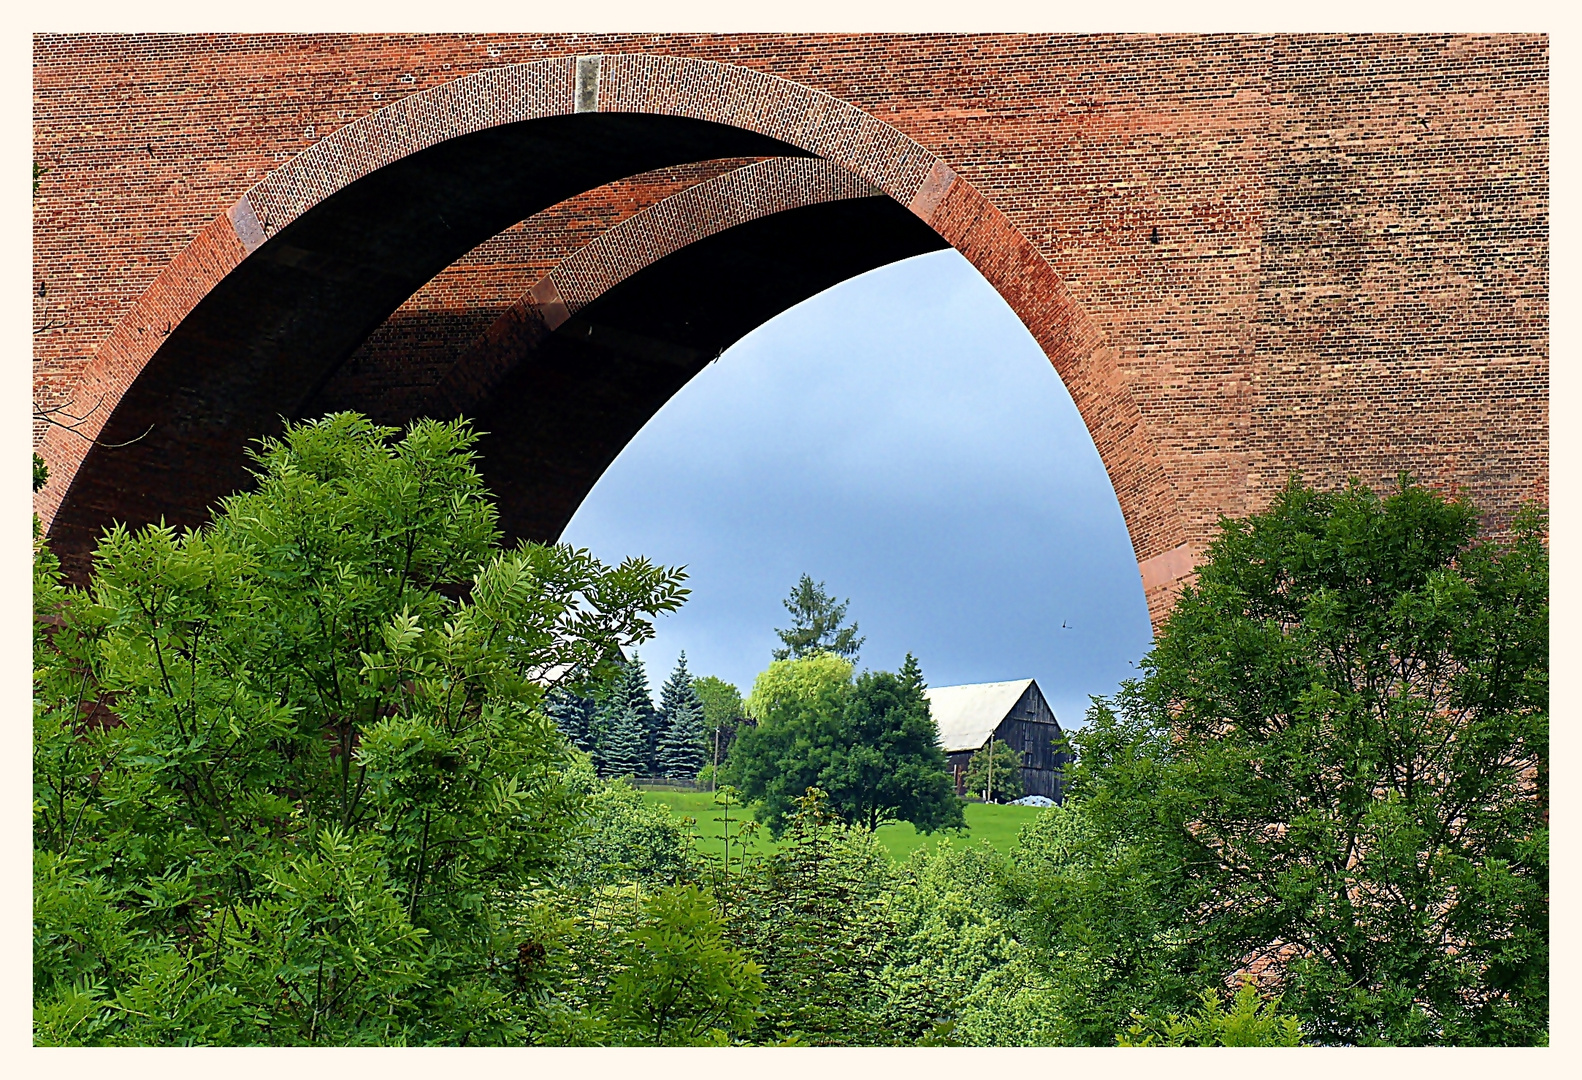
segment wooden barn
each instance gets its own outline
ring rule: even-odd
[[[1060,771],[1070,756],[1056,749],[1062,738],[1062,729],[1034,679],[1014,681],[930,688],[925,691],[959,794],[965,794],[962,781],[973,753],[984,747],[992,737],[1004,742],[1021,755],[1023,784],[1026,795],[1042,795],[1060,803],[1064,797]]]

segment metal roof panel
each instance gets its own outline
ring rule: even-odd
[[[947,753],[981,748],[1034,680],[1023,679],[1013,681],[929,688],[925,690],[933,717],[939,730],[940,744]]]

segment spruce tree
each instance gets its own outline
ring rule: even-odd
[[[603,727],[603,745],[608,746],[613,739],[616,726],[622,712],[629,708],[637,715],[642,738],[642,756],[633,773],[640,775],[653,775],[655,771],[654,753],[662,723],[660,716],[653,704],[645,669],[640,657],[635,654],[621,664],[619,672],[602,702],[596,719]]]
[[[647,774],[646,733],[642,715],[627,701],[610,715],[610,724],[603,748],[600,773],[609,776],[634,776]]]
[[[802,659],[820,652],[830,652],[854,662],[865,639],[857,636],[858,624],[854,621],[848,626],[842,626],[850,600],[837,603],[826,590],[824,582],[814,583],[809,575],[804,574],[783,604],[793,617],[793,626],[788,629],[775,629],[785,647],[771,651],[775,660]]]
[[[670,778],[693,780],[706,762],[704,745],[703,706],[687,670],[683,651],[672,674],[663,687],[661,694],[665,729],[656,748],[656,763],[660,774]]]
[[[661,687],[660,698],[660,710],[665,718],[661,729],[668,729],[670,723],[669,718],[684,699],[696,699],[696,693],[691,684],[691,679],[686,664],[685,652],[683,650],[671,675]]]
[[[594,748],[592,736],[594,734],[591,723],[594,704],[590,699],[581,697],[563,688],[557,688],[548,695],[545,704],[545,713],[555,724],[565,738],[580,750],[591,753]]]

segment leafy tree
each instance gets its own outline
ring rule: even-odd
[[[692,685],[702,705],[704,727],[710,733],[724,725],[745,716],[745,704],[737,687],[715,676],[703,676],[692,679]]]
[[[464,423],[417,422],[403,434],[346,413],[291,427],[257,451],[256,490],[223,500],[209,525],[196,531],[111,529],[99,544],[89,590],[68,589],[42,543],[35,562],[34,835],[35,850],[34,1033],[39,1043],[500,1043],[530,1039],[543,1003],[511,973],[530,888],[553,878],[579,814],[565,743],[538,709],[546,682],[597,676],[611,650],[647,639],[653,616],[682,602],[681,574],[632,559],[613,569],[568,546],[499,549],[495,514],[471,461],[474,435]]]
[[[714,676],[694,678],[692,684],[702,705],[705,749],[709,762],[708,768],[712,770],[716,761],[722,762],[726,759],[737,732],[746,717],[745,704],[737,687]]]
[[[49,472],[46,462],[35,452],[32,456],[32,491],[37,492],[47,483]]]
[[[704,746],[703,708],[686,668],[684,651],[678,659],[676,668],[662,688],[663,728],[655,754],[658,775],[690,781],[696,778],[706,761]]]
[[[747,715],[762,724],[778,711],[802,707],[828,712],[842,707],[854,673],[854,664],[832,653],[817,653],[798,660],[777,660],[758,675],[745,705]]]
[[[857,637],[858,625],[842,626],[850,600],[838,603],[827,593],[823,582],[815,583],[804,573],[788,598],[782,602],[793,617],[792,628],[775,631],[786,647],[773,650],[774,660],[803,659],[820,652],[829,652],[855,662],[864,638]]]
[[[1137,1015],[1136,1022],[1117,1042],[1121,1046],[1302,1046],[1301,1025],[1295,1016],[1278,1014],[1279,997],[1268,1000],[1261,998],[1253,981],[1246,978],[1232,998],[1228,1010],[1220,994],[1210,988],[1202,991],[1199,1008],[1184,1017],[1173,1014],[1161,1020]]]
[[[915,659],[908,655],[901,673],[865,672],[852,684],[850,664],[835,655],[821,653],[805,659],[776,661],[757,681],[747,707],[761,718],[757,727],[743,731],[732,750],[729,775],[748,799],[761,803],[765,822],[777,836],[793,804],[811,787],[827,792],[830,809],[846,822],[873,829],[890,820],[908,820],[924,832],[964,826],[960,800],[956,798]]]
[[[819,766],[825,754],[815,747],[829,744],[838,734],[853,671],[851,663],[834,654],[823,653],[799,660],[776,660],[757,677],[745,707],[757,724],[741,730],[720,773],[720,779],[740,790],[745,801],[756,803],[754,814],[778,837],[800,798],[818,783]]]
[[[764,988],[758,965],[725,942],[722,927],[708,895],[691,886],[664,890],[645,902],[645,920],[626,936],[623,971],[614,979],[608,1015],[622,1045],[652,1046],[728,1045],[731,1033],[748,1033],[755,1023]]]
[[[999,802],[1017,799],[1025,793],[1021,771],[1021,758],[1008,744],[995,739],[990,747],[981,749],[973,754],[963,778],[965,791],[983,796],[986,791],[988,802]]]
[[[1507,1044],[1542,1041],[1548,1013],[1548,559],[1541,514],[1524,510],[1503,542],[1479,541],[1475,509],[1403,480],[1383,499],[1361,484],[1323,493],[1293,481],[1263,514],[1223,523],[1193,586],[1184,591],[1143,666],[1145,678],[1095,710],[1081,733],[1072,787],[1088,831],[1061,862],[1047,863],[1039,896],[1053,952],[1072,939],[1103,943],[1108,965],[1170,1011],[1201,971],[1219,981],[1258,962],[1283,982],[1284,1000],[1312,1038],[1324,1043]],[[1124,947],[1125,940],[1165,943],[1143,958]]]

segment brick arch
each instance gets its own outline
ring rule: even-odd
[[[612,288],[677,251],[726,230],[777,213],[828,202],[871,198],[882,194],[872,185],[825,159],[775,157],[741,166],[685,188],[633,214],[563,259],[532,286],[459,355],[431,391],[430,415],[473,415],[526,353]]]
[[[115,434],[122,403],[169,338],[263,251],[306,221],[323,222],[349,191],[398,163],[416,171],[438,149],[459,140],[587,113],[609,118],[617,135],[622,115],[701,122],[702,126],[670,125],[668,137],[695,144],[694,155],[803,153],[827,159],[905,207],[972,262],[1028,327],[1071,392],[1107,467],[1148,586],[1186,572],[1183,525],[1126,377],[1101,329],[1076,303],[1055,271],[998,209],[939,157],[893,127],[828,94],[760,71],[715,61],[640,53],[555,58],[485,70],[407,97],[330,135],[262,179],[180,253],[101,343],[78,384],[76,402],[96,409],[76,433],[50,428],[39,448],[57,480],[35,498],[38,513],[56,537],[68,503],[77,546],[119,508],[113,482],[80,492],[86,457],[104,454],[80,438]],[[346,267],[316,267],[314,252],[296,253],[275,245],[275,261],[331,280]],[[186,455],[201,458],[222,436],[194,421]],[[139,479],[148,487],[179,488],[184,478],[170,471]],[[760,138],[709,143],[709,134],[720,131],[749,133]],[[293,379],[253,361],[254,379]],[[1158,618],[1160,589],[1150,588],[1150,607]]]
[[[500,525],[507,536],[540,539],[559,537],[587,494],[636,433],[687,383],[730,346],[785,310],[847,279],[902,259],[948,247],[936,233],[893,200],[823,158],[772,158],[700,180],[598,233],[551,265],[472,340],[455,342],[450,368],[431,377],[427,398],[403,415],[384,413],[388,422],[414,415],[468,416],[485,434],[479,445],[479,465],[500,509]],[[342,393],[334,402],[342,407],[351,399]]]

